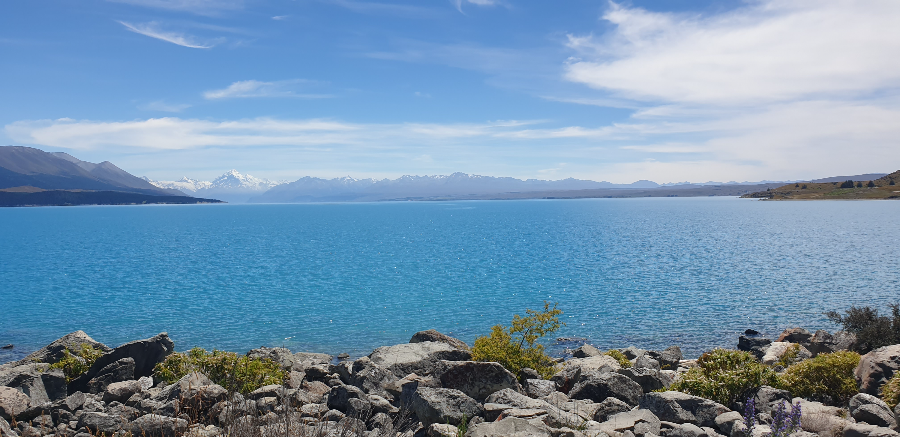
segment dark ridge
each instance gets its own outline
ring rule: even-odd
[[[116,191],[76,191],[64,190],[20,191],[0,190],[0,207],[49,206],[103,205],[169,204],[186,204],[225,203],[218,200],[179,196],[153,195]]]

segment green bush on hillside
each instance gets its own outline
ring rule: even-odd
[[[703,354],[697,361],[697,366],[682,375],[680,379],[666,390],[679,391],[713,400],[729,407],[745,399],[750,391],[764,385],[777,387],[779,383],[778,375],[774,370],[758,362],[753,355],[747,352],[722,349],[715,349]]]
[[[59,361],[50,365],[49,369],[62,369],[64,373],[67,383],[88,371],[95,361],[103,355],[103,351],[96,349],[88,343],[82,343],[78,349],[74,352],[67,348],[63,351],[65,356]]]
[[[900,401],[900,372],[895,372],[891,379],[890,379],[881,387],[882,399],[893,410]]]
[[[880,347],[900,343],[900,304],[889,305],[892,313],[890,317],[881,315],[877,309],[870,307],[858,307],[852,306],[842,315],[833,310],[824,314],[834,323],[842,325],[844,331],[854,334],[857,340],[854,349],[860,353],[866,353]]]
[[[199,372],[209,377],[213,382],[228,389],[244,393],[249,393],[265,385],[282,384],[287,376],[279,364],[267,358],[252,358],[229,352],[215,350],[208,352],[201,348],[194,348],[185,353],[173,353],[154,368],[154,376],[170,383],[176,382],[181,378],[191,372]]]
[[[558,319],[562,312],[555,303],[551,309],[549,302],[545,302],[543,311],[526,309],[527,316],[514,315],[511,327],[507,328],[501,325],[493,326],[490,335],[478,337],[475,341],[472,350],[472,359],[476,361],[491,362],[497,362],[517,376],[523,367],[535,369],[545,380],[555,373],[555,362],[545,353],[543,345],[536,343],[538,339],[559,329],[565,324]]]
[[[780,379],[780,386],[790,392],[792,396],[824,400],[835,405],[846,403],[853,396],[859,392],[854,377],[854,371],[860,360],[860,355],[854,352],[846,351],[840,351],[829,354],[820,354],[814,358],[789,366]]]

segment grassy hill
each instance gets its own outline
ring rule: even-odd
[[[742,198],[755,198],[771,200],[859,200],[900,199],[900,170],[880,178],[869,181],[853,181],[818,183],[795,183],[768,190],[743,195]]]

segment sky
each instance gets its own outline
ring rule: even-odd
[[[295,180],[303,176],[375,178],[454,173],[545,179],[575,178],[624,183],[645,179],[663,183],[681,182],[791,180],[900,170],[900,0],[777,0],[739,1],[635,0],[628,2],[573,0],[383,0],[44,0],[0,2],[0,143],[66,152],[89,162],[110,161],[133,174],[159,180],[212,179],[230,169],[275,180]]]

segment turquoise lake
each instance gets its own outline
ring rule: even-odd
[[[180,351],[195,346],[241,351],[264,345],[319,352],[364,355],[379,346],[406,342],[415,331],[433,328],[471,342],[498,323],[508,324],[513,314],[540,307],[544,301],[558,302],[567,326],[554,336],[583,336],[599,348],[625,347],[662,348],[678,343],[689,357],[716,346],[734,347],[738,334],[749,327],[773,335],[790,326],[836,330],[821,313],[865,304],[881,308],[900,299],[900,202],[878,201],[765,202],[734,197],[322,204],[0,208],[0,344],[15,343],[13,351],[0,351],[0,363],[14,359],[78,328],[110,346],[167,331]]]

